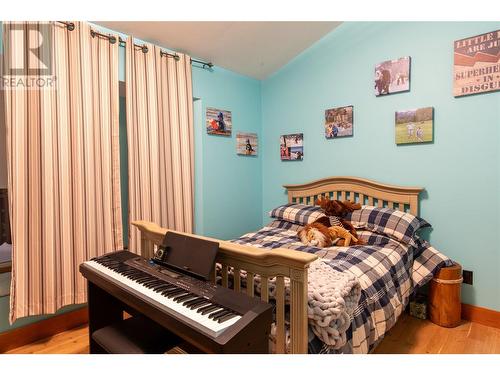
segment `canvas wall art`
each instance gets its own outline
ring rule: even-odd
[[[304,156],[303,141],[303,132],[298,134],[294,134],[284,135],[280,136],[280,152],[281,160],[302,160]]]
[[[345,137],[353,135],[353,106],[347,106],[331,109],[325,110],[325,137],[328,139],[340,137]]]
[[[454,80],[453,93],[455,97],[496,91],[500,90],[500,30],[491,32],[459,40],[454,42]]]
[[[404,57],[394,60],[390,60],[380,63],[375,66],[375,95],[380,96],[395,93],[409,91],[410,89],[410,64],[411,60],[409,56],[408,57]]]
[[[230,111],[207,107],[206,112],[206,123],[207,133],[214,135],[231,136],[232,128],[232,115]]]
[[[433,116],[434,114],[433,107],[427,107],[425,108],[415,109],[400,111],[396,112],[395,119],[395,136],[396,144],[406,144],[432,142],[433,140]]]
[[[256,133],[244,133],[238,132],[236,135],[237,150],[237,154],[240,155],[253,156],[257,155],[258,151],[258,137]]]

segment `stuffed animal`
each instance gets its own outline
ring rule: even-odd
[[[360,240],[355,236],[353,235],[347,230],[341,226],[332,226],[328,227],[319,221],[315,221],[314,223],[308,224],[298,231],[298,235],[302,243],[306,245],[318,247],[322,248],[334,245],[339,246],[349,246],[352,242],[355,244],[359,244]]]
[[[333,226],[328,228],[328,230],[331,236],[332,240],[333,241],[339,238],[343,239],[343,243],[342,246],[349,246],[351,242],[351,241],[355,244],[359,243],[359,239],[343,227],[339,226]]]
[[[338,200],[331,200],[329,197],[321,196],[314,202],[321,207],[327,217],[323,218],[322,224],[329,226],[340,226],[348,230],[354,238],[358,240],[356,244],[360,245],[365,243],[358,239],[356,231],[353,225],[347,220],[343,219],[349,212],[353,212],[355,210],[361,209],[361,204],[346,200],[342,202]],[[342,239],[337,242],[337,246],[345,246],[345,239]],[[326,224],[325,220],[329,221]]]
[[[320,222],[316,221],[315,222],[308,224],[298,231],[297,233],[302,243],[306,245],[318,247],[322,248],[325,247],[329,247],[333,245],[332,236],[328,227]]]
[[[320,206],[324,210],[325,215],[330,216],[345,217],[346,214],[355,210],[361,209],[361,204],[352,202],[346,200],[342,202],[338,200],[332,200],[331,201],[329,197],[321,196],[315,201],[315,204]]]

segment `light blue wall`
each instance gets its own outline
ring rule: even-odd
[[[195,190],[196,200],[195,214],[198,233],[222,239],[231,239],[260,227],[262,223],[261,209],[262,205],[262,155],[254,157],[236,155],[236,135],[237,131],[257,133],[261,136],[261,106],[260,81],[239,75],[229,71],[216,67],[213,72],[193,67],[193,94],[199,101],[195,102],[195,151],[196,159]],[[206,107],[214,107],[232,111],[233,128],[231,137],[208,135],[205,128],[204,115]]]
[[[463,286],[463,302],[500,310],[500,244],[499,240],[500,178],[499,162],[500,132],[500,92],[457,98],[452,96],[453,41],[500,28],[499,23],[345,23],[307,50],[262,84],[263,176],[263,220],[268,221],[266,211],[286,201],[285,191],[281,186],[287,183],[301,183],[330,175],[353,175],[398,185],[422,186],[426,188],[421,205],[421,216],[433,224],[434,229],[428,236],[435,247],[474,272],[474,286]],[[435,143],[423,145],[396,146],[394,140],[394,114],[396,110],[415,108],[433,106],[435,110]],[[375,98],[373,91],[374,66],[377,62],[411,55],[411,92]],[[354,104],[354,137],[331,140],[325,140],[323,126],[324,109]],[[297,132],[304,132],[304,162],[281,162],[279,155],[279,135]]]

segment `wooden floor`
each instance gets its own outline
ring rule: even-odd
[[[493,353],[500,354],[500,329],[493,328],[465,321],[458,327],[449,329],[437,326],[429,321],[423,321],[404,314],[393,329],[388,333],[380,345],[376,348],[375,353],[395,354],[404,353],[457,354],[480,353],[489,354]],[[44,340],[12,350],[9,354],[21,353],[26,354],[36,353],[55,354],[71,354],[88,353],[88,334],[86,325],[59,334]]]

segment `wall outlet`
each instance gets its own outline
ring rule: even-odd
[[[473,285],[473,271],[465,270],[463,270],[463,283],[471,285]]]

